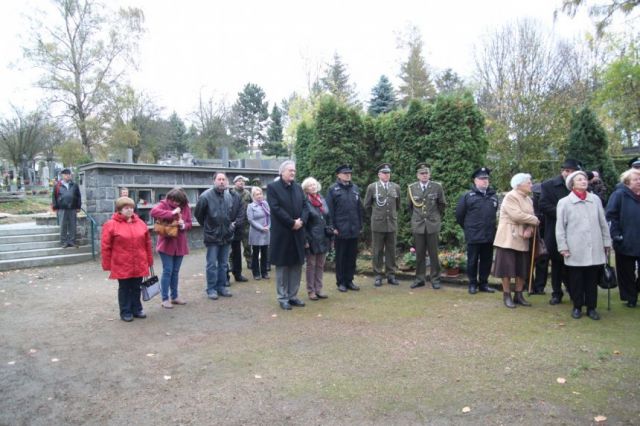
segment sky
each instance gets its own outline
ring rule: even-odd
[[[111,0],[108,4],[139,7],[144,11],[146,32],[139,47],[139,68],[129,74],[133,87],[146,93],[162,108],[164,117],[175,111],[188,122],[201,96],[232,104],[246,83],[252,82],[263,88],[271,105],[296,92],[306,95],[309,77],[315,78],[322,66],[332,61],[334,53],[339,53],[363,102],[369,99],[372,88],[383,74],[388,76],[397,89],[400,63],[406,60],[406,51],[398,50],[397,37],[410,25],[416,25],[422,33],[425,59],[434,74],[450,68],[467,80],[472,77],[474,68],[474,47],[479,47],[486,36],[504,25],[526,17],[538,20],[548,33],[563,38],[580,38],[593,27],[584,13],[572,19],[562,14],[554,22],[553,11],[561,5],[561,0],[407,0],[355,2],[343,0],[230,0],[221,2],[206,0]],[[0,114],[6,114],[11,104],[24,109],[35,108],[44,96],[32,86],[39,74],[23,59],[21,48],[26,42],[27,17],[47,0],[0,0],[0,97]]]

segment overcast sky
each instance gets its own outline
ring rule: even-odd
[[[175,109],[184,119],[194,110],[200,94],[232,103],[244,85],[250,81],[263,87],[270,102],[279,101],[294,91],[306,94],[308,74],[315,75],[318,66],[331,61],[335,51],[341,56],[363,101],[367,101],[371,90],[382,74],[387,75],[397,89],[400,63],[406,59],[406,53],[397,49],[397,35],[413,23],[423,35],[425,59],[435,72],[451,68],[466,79],[473,74],[474,46],[480,46],[483,37],[507,23],[523,18],[538,19],[547,31],[566,38],[582,37],[592,27],[584,15],[572,20],[562,14],[554,23],[553,13],[562,0],[414,0],[353,2],[345,0],[271,0],[230,0],[226,1],[194,0],[116,0],[107,3],[140,7],[144,11],[147,31],[140,47],[140,70],[131,74],[131,81],[136,89],[145,91],[163,108],[165,117]],[[0,0],[0,112],[5,113],[10,103],[32,109],[42,95],[29,88],[37,76],[23,60],[20,47],[25,37],[26,15],[47,0]]]

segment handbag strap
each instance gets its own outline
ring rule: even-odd
[[[153,276],[155,275],[154,271],[153,266],[150,266],[149,269],[150,275],[148,276]]]

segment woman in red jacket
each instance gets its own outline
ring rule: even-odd
[[[186,234],[188,230],[192,228],[192,218],[187,196],[181,188],[175,188],[166,194],[166,198],[154,207],[151,212],[151,216],[156,219],[161,219],[170,222],[178,222],[178,235],[174,237],[158,235],[156,250],[162,259],[163,269],[161,281],[162,307],[169,309],[173,308],[173,304],[182,305],[187,304],[178,294],[178,284],[179,272],[183,257],[189,252]],[[171,292],[169,300],[169,288]]]
[[[127,197],[121,197],[116,200],[116,210],[111,219],[103,225],[101,242],[102,262],[103,270],[110,271],[109,279],[119,279],[118,299],[120,308],[120,316],[123,321],[129,322],[136,318],[146,318],[140,298],[141,294],[140,286],[143,278],[149,274],[149,269],[153,264],[153,259],[150,235],[147,226],[134,212],[135,201]]]

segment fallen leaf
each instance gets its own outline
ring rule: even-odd
[[[171,379],[171,376],[167,375],[166,376],[165,374],[164,379],[168,381],[169,380]]]
[[[15,365],[16,361],[10,361],[6,364],[11,365]]]
[[[277,314],[272,314],[272,317],[275,318],[277,317]]]
[[[153,353],[149,353],[145,355],[148,357],[153,357],[156,355]]]
[[[37,350],[35,349],[30,349],[29,352],[31,354],[33,354],[37,352]]]
[[[258,374],[254,375],[255,379],[262,379],[262,376],[260,375],[256,375]]]
[[[557,324],[559,325],[557,326],[563,327],[561,326],[565,326],[565,323],[561,322]]]
[[[458,307],[458,305],[456,304],[454,304],[453,307]],[[467,408],[466,406],[465,408]]]
[[[463,408],[462,411],[463,413],[467,413],[471,411],[471,408],[467,406]]]
[[[5,306],[9,306],[12,304],[9,302],[5,302],[4,304]]]
[[[614,350],[613,353],[615,355],[619,355],[622,353],[618,350]]]
[[[57,358],[53,358],[52,357],[51,362],[56,363],[54,362],[59,362],[59,359]]]
[[[576,395],[580,395],[580,392],[574,391],[571,392]]]
[[[260,290],[256,290],[256,294],[261,294],[261,291]]]
[[[114,318],[108,318],[107,321],[113,321],[116,319]]]
[[[561,377],[557,378],[557,383],[561,384],[565,384],[566,383],[566,379]]]
[[[49,401],[53,400],[53,397],[48,397],[47,400]]]
[[[165,336],[171,336],[171,333],[169,332],[164,333],[167,335]]]
[[[322,314],[318,314],[317,317],[322,317]]]
[[[594,420],[599,423],[607,420],[607,417],[606,417],[602,415],[599,415],[594,417]]]

